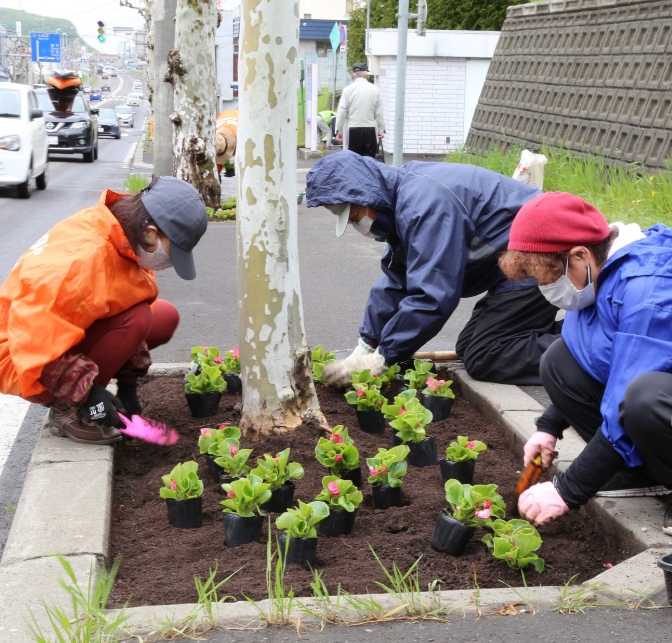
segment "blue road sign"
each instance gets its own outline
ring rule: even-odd
[[[31,33],[31,60],[34,62],[40,62],[61,63],[61,38],[60,34],[41,33]]]

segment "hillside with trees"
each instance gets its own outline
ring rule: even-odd
[[[50,17],[4,7],[0,7],[0,23],[6,26],[9,34],[14,34],[17,21],[21,22],[22,35],[27,36],[32,32],[53,33],[57,33],[57,30],[68,35],[70,43],[76,38],[83,44],[85,44],[84,40],[79,35],[75,25],[70,21],[66,19]]]

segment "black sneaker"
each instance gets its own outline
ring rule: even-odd
[[[672,536],[672,504],[670,504],[664,516],[663,523],[663,532],[671,536]]]
[[[659,484],[644,467],[626,469],[620,472],[598,491],[597,496],[602,497],[614,497],[618,498],[629,497],[660,496],[672,493],[672,490],[668,489],[663,485]]]

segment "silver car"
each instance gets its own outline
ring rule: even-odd
[[[132,107],[128,105],[123,105],[115,107],[115,112],[119,121],[119,125],[127,125],[133,128],[134,126],[134,111]]]

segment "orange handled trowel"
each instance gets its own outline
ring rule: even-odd
[[[537,483],[543,471],[542,465],[541,456],[537,455],[526,468],[521,475],[515,487],[514,504],[512,510],[514,513],[518,514],[518,500],[521,494],[533,485]]]

